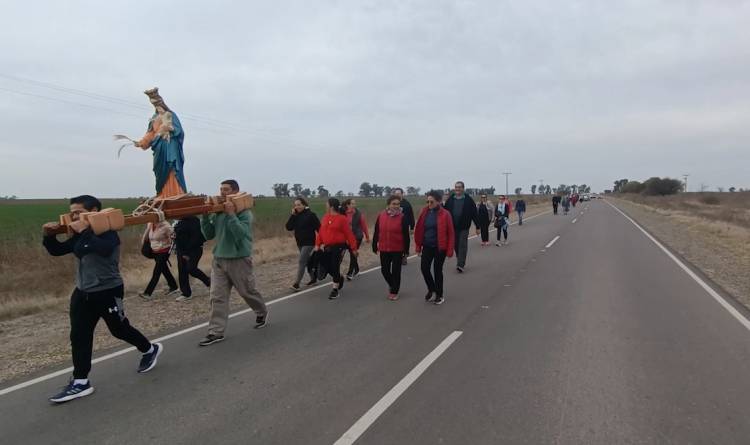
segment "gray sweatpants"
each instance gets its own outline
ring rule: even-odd
[[[457,267],[465,267],[468,250],[468,244],[469,230],[467,229],[465,230],[460,230],[456,231],[455,236],[455,251],[457,258]]]
[[[262,296],[255,286],[255,280],[252,261],[250,257],[242,258],[214,258],[212,266],[210,291],[211,311],[208,334],[223,335],[227,325],[230,305],[230,292],[234,286],[238,293],[255,312],[258,316],[267,314],[266,305]]]
[[[294,283],[298,285],[300,284],[306,270],[309,259],[314,249],[314,246],[303,246],[298,248],[300,253],[298,261],[298,267],[296,279]]]

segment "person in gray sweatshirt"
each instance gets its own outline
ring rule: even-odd
[[[70,208],[72,236],[61,242],[56,237],[55,233],[60,227],[59,223],[51,222],[43,225],[43,245],[52,256],[74,255],[76,259],[76,286],[71,296],[70,309],[70,335],[73,364],[73,377],[65,388],[48,400],[54,403],[61,403],[89,395],[95,390],[87,378],[91,368],[94,331],[99,319],[103,319],[112,335],[133,345],[143,354],[136,372],[142,373],[150,371],[156,364],[163,347],[160,343],[152,343],[139,331],[130,324],[124,313],[123,302],[124,285],[119,270],[120,238],[116,232],[110,230],[96,236],[86,221],[80,218],[80,213],[100,211],[102,206],[99,200],[89,195],[81,195],[70,200]]]

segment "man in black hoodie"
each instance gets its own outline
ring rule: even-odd
[[[203,246],[205,239],[202,233],[200,225],[200,220],[194,216],[187,216],[178,220],[174,228],[175,238],[176,253],[178,264],[178,278],[181,295],[176,298],[176,301],[184,301],[189,300],[192,296],[192,292],[189,281],[189,276],[193,276],[199,280],[205,285],[210,288],[210,278],[202,271],[198,267],[198,265],[203,253]]]
[[[401,207],[405,218],[408,224],[409,229],[410,233],[414,232],[415,223],[415,219],[413,209],[410,203],[404,196],[404,192],[402,188],[398,187],[392,190],[393,195],[399,197],[401,203]],[[402,259],[402,265],[407,265],[408,252],[406,252]]]
[[[472,198],[464,193],[465,189],[465,184],[461,181],[456,181],[454,188],[454,193],[449,197],[444,206],[452,215],[455,231],[455,250],[457,258],[457,264],[456,269],[460,274],[464,271],[468,249],[468,239],[471,222],[475,225],[477,234],[481,233],[477,213],[477,207]]]

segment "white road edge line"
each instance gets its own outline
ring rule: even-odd
[[[450,334],[432,351],[389,391],[344,433],[333,445],[351,445],[413,384],[429,367],[433,363],[462,335],[463,331],[455,331]]]
[[[689,276],[698,284],[728,312],[747,329],[750,330],[750,321],[727,301],[717,292],[678,258],[673,254],[663,245],[636,222],[626,214],[613,204],[606,200],[607,203],[629,221],[645,235],[649,239],[655,244],[671,259]]]
[[[561,237],[558,235],[549,242],[545,247],[545,249],[548,249]]]
[[[73,367],[68,367],[6,388],[0,389],[0,396],[16,391],[53,378],[67,374],[72,373]],[[164,341],[208,326],[208,321],[203,323],[189,327],[173,333],[151,340],[155,343]],[[333,283],[326,283],[309,288],[266,302],[266,305],[269,306],[330,285]],[[136,350],[136,347],[128,347],[109,354],[93,359],[91,364],[96,364]],[[231,314],[230,313],[229,318],[233,318],[253,311],[249,308]],[[377,266],[360,272],[359,276],[381,269]],[[547,211],[525,218],[528,220],[551,213],[551,211]],[[415,254],[407,258],[410,259],[419,256]],[[477,238],[477,234],[469,237],[469,239]],[[517,225],[516,221],[510,225]],[[489,232],[497,231],[495,228]]]

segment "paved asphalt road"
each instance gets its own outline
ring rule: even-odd
[[[454,271],[455,259],[446,262],[446,304],[439,306],[424,303],[425,288],[414,257],[405,270],[401,300],[390,303],[378,269],[348,283],[340,300],[327,301],[327,287],[272,304],[267,330],[253,331],[250,313],[231,319],[226,341],[203,349],[196,345],[204,333],[202,328],[164,341],[165,350],[156,369],[142,376],[134,372],[139,357],[134,351],[96,364],[91,375],[95,395],[55,407],[45,400],[67,381],[61,375],[0,396],[0,442],[10,444],[336,444],[507,444],[750,444],[750,332],[635,226],[603,200],[581,205],[568,216],[544,214],[512,228],[509,246],[480,248],[477,238],[471,241],[467,273],[460,275]]]

